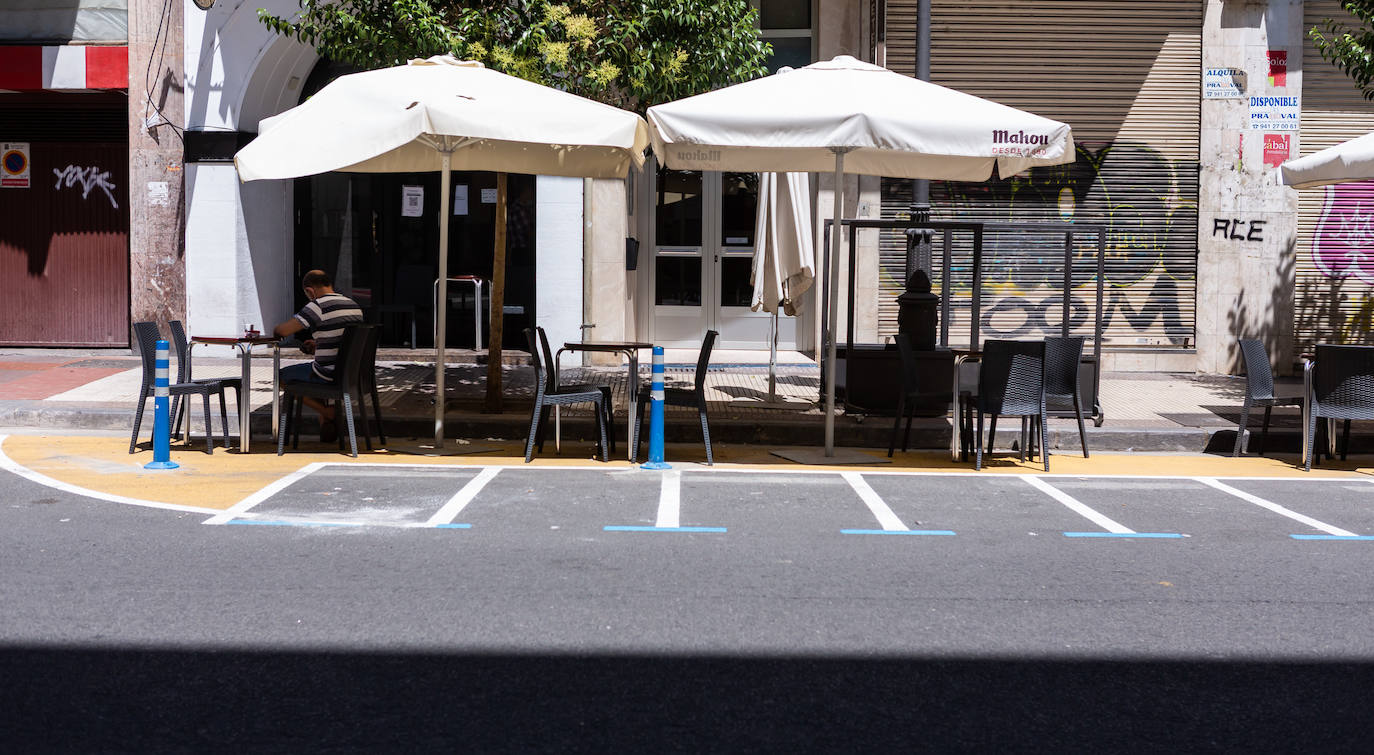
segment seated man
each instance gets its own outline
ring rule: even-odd
[[[312,363],[287,366],[280,371],[282,382],[294,381],[332,383],[344,326],[364,322],[363,314],[357,303],[333,290],[331,277],[323,270],[311,270],[303,277],[303,288],[309,302],[290,319],[275,326],[274,335],[285,338],[307,330],[301,349],[304,353],[315,355]],[[337,439],[337,429],[334,423],[334,407],[308,397],[302,401],[321,415],[321,442],[331,442]]]

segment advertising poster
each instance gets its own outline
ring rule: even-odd
[[[1247,77],[1245,70],[1234,68],[1209,68],[1204,70],[1203,79],[1203,93],[1204,99],[1235,99],[1242,98],[1245,94]]]
[[[401,215],[404,217],[421,217],[423,214],[423,201],[424,191],[423,186],[413,185],[404,185],[402,188],[402,208]]]

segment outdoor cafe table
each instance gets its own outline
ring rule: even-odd
[[[240,356],[242,385],[239,403],[239,453],[249,452],[251,432],[250,427],[252,374],[251,369],[251,350],[256,345],[271,345],[273,350],[272,419],[272,434],[275,439],[278,432],[279,414],[280,410],[278,402],[280,363],[280,338],[273,336],[192,336],[188,350],[188,362],[190,358],[190,351],[197,344],[232,346],[238,350]],[[189,437],[189,425],[190,413],[188,410],[187,417]]]
[[[638,378],[638,350],[643,349],[651,349],[654,344],[645,342],[611,341],[602,342],[567,342],[556,352],[552,368],[556,374],[560,374],[561,355],[565,352],[623,353],[628,359],[627,411],[628,423],[634,420],[628,414],[635,411],[639,387]],[[555,407],[555,449],[560,448],[561,420],[557,407]],[[634,449],[630,449],[630,454],[634,454]]]

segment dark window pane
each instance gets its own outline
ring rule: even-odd
[[[756,227],[758,184],[758,173],[725,173],[722,177],[722,205],[721,244],[728,246],[751,246]]]
[[[773,51],[766,64],[770,72],[775,72],[783,66],[789,66],[793,68],[803,67],[811,63],[811,39],[807,37],[785,38],[771,37],[766,40],[772,45]]]
[[[811,0],[762,0],[760,4],[760,28],[764,30],[783,29],[811,29]]]
[[[701,306],[702,282],[702,261],[700,257],[674,256],[659,256],[657,259],[655,281],[655,301],[656,305],[681,306]]]
[[[750,307],[754,285],[750,282],[753,258],[749,257],[731,257],[721,258],[721,307]]]
[[[656,239],[659,246],[700,246],[702,242],[702,173],[694,171],[682,171],[660,170],[657,178]]]

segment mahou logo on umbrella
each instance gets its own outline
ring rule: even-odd
[[[1023,156],[1029,156],[1043,154],[1050,141],[1050,136],[1046,134],[1040,134],[1028,133],[1022,130],[1014,132],[1006,130],[992,130],[993,154],[999,154]]]

